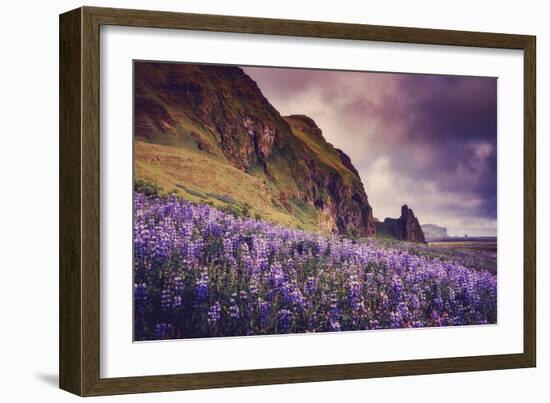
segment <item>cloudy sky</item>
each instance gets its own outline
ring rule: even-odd
[[[491,78],[352,72],[246,67],[245,72],[255,80],[266,97],[282,115],[305,114],[314,119],[322,130],[326,139],[349,155],[360,174],[375,215],[379,219],[399,216],[401,204],[409,204],[422,224],[429,223],[447,227],[450,235],[496,235],[496,186],[497,80]]]

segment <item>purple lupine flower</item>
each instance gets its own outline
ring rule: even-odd
[[[379,321],[375,319],[371,319],[373,320],[369,320],[368,328],[371,329],[378,329],[379,327]]]
[[[220,304],[217,300],[210,308],[208,312],[208,323],[211,325],[215,325],[220,320],[221,316],[221,306]]]
[[[162,310],[168,310],[172,308],[173,302],[172,300],[174,295],[173,296],[173,291],[170,289],[163,289],[161,295],[161,306]]]
[[[154,335],[156,339],[162,339],[166,338],[172,327],[170,324],[162,323],[158,323],[155,327],[154,331]]]
[[[182,334],[204,336],[205,329],[200,324],[209,319],[216,322],[211,335],[226,336],[256,332],[264,334],[280,331],[279,314],[286,319],[283,309],[301,317],[291,325],[294,332],[435,326],[496,323],[497,280],[496,275],[496,253],[484,251],[463,251],[443,248],[435,254],[429,246],[398,243],[387,246],[377,240],[351,240],[335,236],[325,236],[279,226],[264,221],[233,216],[206,205],[196,205],[175,197],[148,196],[136,191],[134,225],[134,299],[136,306],[136,334],[141,338],[150,339]],[[151,329],[146,324],[157,323],[163,330],[162,321],[155,317],[160,310],[175,315],[172,331]],[[188,296],[205,303],[210,299],[230,302],[225,306],[212,304],[205,310],[202,304],[184,304]],[[225,328],[216,317],[226,311],[234,321]],[[200,320],[190,320],[186,315],[196,315]],[[230,295],[237,289],[239,295]]]
[[[434,310],[431,315],[431,319],[435,325],[440,325],[441,321],[441,318],[438,312]]]
[[[258,298],[257,297],[259,293],[259,292],[258,288],[255,283],[252,283],[250,286],[250,292],[249,290],[250,295],[254,298]]]
[[[239,308],[236,303],[235,297],[235,294],[232,295],[234,295],[230,300],[230,305],[229,309],[230,317],[234,319],[236,319],[240,318],[240,312]]]
[[[258,304],[259,312],[259,316],[260,324],[265,327],[269,323],[271,312],[271,308],[270,303],[266,301],[260,300]]]
[[[147,285],[144,283],[138,283],[134,284],[134,301],[139,304],[143,304],[147,302]]]
[[[181,277],[182,276],[176,276],[173,281],[174,283],[174,291],[177,293],[179,293],[183,291],[183,281]]]
[[[315,278],[311,276],[307,278],[305,286],[305,293],[309,296],[310,296],[315,292],[316,286]]]
[[[209,291],[209,287],[208,283],[209,279],[208,274],[208,269],[204,268],[200,275],[200,277],[196,284],[195,293],[196,296],[198,300],[204,300],[208,297]]]
[[[331,300],[329,315],[329,320],[330,330],[333,331],[340,331],[341,329],[340,318],[340,310],[338,306],[337,299],[333,296]]]
[[[172,303],[172,308],[175,309],[176,309],[182,306],[182,297],[177,295],[175,296],[174,297]]]
[[[282,333],[287,333],[290,331],[292,323],[292,319],[293,317],[292,312],[286,309],[282,309],[277,312],[278,325],[279,331]]]

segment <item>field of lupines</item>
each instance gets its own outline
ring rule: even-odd
[[[209,337],[439,326],[497,323],[496,276],[485,270],[467,268],[458,263],[383,245],[373,240],[354,240],[320,235],[282,227],[263,221],[231,215],[206,205],[195,205],[175,197],[159,197],[136,192],[134,227],[134,340],[152,340]]]

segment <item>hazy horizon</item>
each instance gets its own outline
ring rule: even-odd
[[[497,113],[497,78],[335,71],[256,67],[243,67],[244,71],[257,83],[265,97],[282,115],[303,114],[315,120],[328,141],[348,154],[361,177],[375,217],[383,221],[385,217],[399,217],[401,205],[406,204],[413,209],[421,224],[433,224],[447,228],[450,236],[496,236],[497,195],[496,191]]]

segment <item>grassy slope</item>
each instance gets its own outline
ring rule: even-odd
[[[314,208],[292,195],[299,195],[302,190],[293,179],[288,164],[296,165],[285,156],[275,153],[270,158],[272,179],[267,178],[262,168],[251,166],[246,173],[232,166],[216,144],[215,134],[205,127],[192,121],[183,112],[170,108],[170,104],[152,92],[148,95],[155,98],[163,106],[177,124],[167,133],[155,130],[154,145],[147,138],[139,137],[135,141],[136,179],[153,181],[165,192],[175,193],[195,203],[208,203],[220,208],[231,208],[242,209],[244,205],[250,205],[251,215],[279,224],[316,232],[327,232],[326,225],[321,224],[326,219]],[[307,147],[327,172],[335,171],[342,175],[346,183],[350,184],[357,180],[353,173],[344,166],[333,146],[322,139],[291,125],[294,137],[290,140],[298,145]],[[277,198],[282,191],[287,195],[291,211],[285,209]],[[210,152],[201,151],[197,147],[198,140],[211,145]]]
[[[251,214],[282,225],[300,228],[311,231],[319,231],[316,212],[308,206],[300,206],[293,201],[293,211],[289,212],[273,200],[269,182],[261,175],[251,175],[234,168],[225,158],[206,153],[197,149],[193,145],[180,142],[177,147],[168,145],[152,144],[137,140],[135,144],[135,167],[136,179],[151,180],[157,184],[166,192],[174,192],[188,200],[198,203],[209,203],[219,208],[235,208],[240,209],[246,204],[250,205]]]
[[[358,180],[355,176],[342,162],[334,147],[329,143],[315,135],[304,131],[292,124],[292,119],[286,119],[291,125],[293,134],[309,148],[315,156],[317,160],[327,168],[336,171],[341,174],[344,179],[348,184],[354,183]]]
[[[170,133],[157,132],[155,136],[155,144],[150,144],[146,138],[137,138],[136,143],[136,179],[151,180],[160,186],[164,192],[176,193],[192,202],[201,203],[208,203],[221,208],[235,207],[240,210],[245,204],[251,205],[251,214],[279,224],[316,232],[325,232],[320,224],[324,219],[317,210],[292,195],[300,194],[301,190],[292,178],[289,165],[293,163],[277,153],[270,158],[272,181],[266,177],[262,168],[251,166],[246,174],[232,166],[215,143],[214,136],[208,129],[194,123],[177,111],[172,111],[168,105],[163,104],[178,124]],[[290,126],[295,137],[291,140],[307,147],[327,172],[335,171],[342,175],[346,183],[351,184],[358,180],[350,170],[344,166],[333,146],[317,136],[303,131],[294,125]],[[291,211],[286,210],[276,198],[281,191],[290,196],[288,201],[291,207]],[[209,154],[197,148],[197,137],[213,146]]]
[[[207,73],[197,66],[186,66],[185,80],[174,80],[170,66],[159,65],[140,72],[145,79],[140,81],[140,99],[151,103],[150,113],[141,114],[144,120],[136,137],[136,179],[150,179],[159,185],[164,192],[175,192],[192,202],[209,203],[221,208],[251,206],[251,213],[276,223],[317,232],[326,232],[334,223],[327,219],[326,214],[303,202],[304,184],[300,183],[300,178],[307,178],[308,170],[302,159],[302,151],[308,149],[318,162],[321,174],[340,174],[347,185],[356,184],[359,180],[343,163],[333,146],[320,137],[299,129],[303,122],[285,118],[293,130],[288,129],[272,106],[256,94],[260,91],[241,74],[231,77],[219,76],[214,69]],[[195,112],[195,97],[181,97],[189,88],[190,82],[224,96],[223,109],[213,115],[222,118],[243,115],[243,111],[251,111],[258,119],[274,122],[278,127],[279,133],[286,137],[283,141],[287,148],[296,152],[290,154],[287,149],[271,153],[268,159],[270,178],[266,177],[263,167],[257,165],[252,161],[246,173],[234,168],[225,157],[219,146],[220,140],[213,117],[210,124],[198,121]],[[175,92],[164,88],[177,88],[184,83],[188,86]]]
[[[152,99],[164,108],[168,114],[177,124],[171,130],[170,134],[164,133],[156,129],[154,122],[149,121],[151,135],[154,137],[154,142],[158,144],[189,147],[196,147],[197,141],[198,140],[209,145],[211,152],[216,155],[222,156],[223,154],[219,148],[216,141],[215,134],[203,126],[193,122],[189,119],[183,110],[172,107],[170,102],[166,100],[154,90],[144,85],[142,90]],[[139,140],[148,141],[144,137]],[[146,114],[143,118],[150,119]]]

